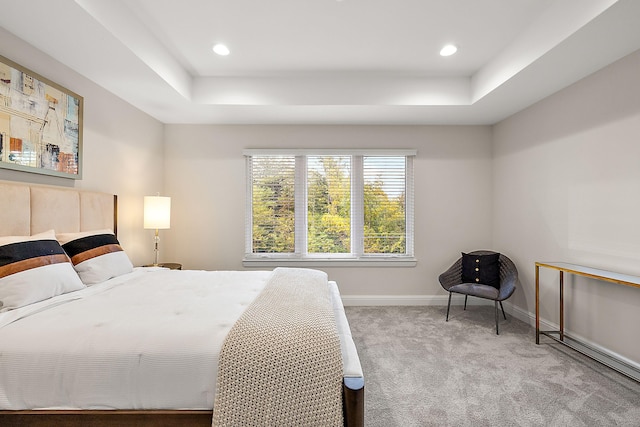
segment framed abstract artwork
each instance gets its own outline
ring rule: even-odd
[[[82,146],[83,98],[71,91],[23,67],[0,55],[0,167],[10,169],[75,179],[82,179]]]

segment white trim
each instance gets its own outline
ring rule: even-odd
[[[414,254],[414,240],[415,236],[414,231],[415,224],[414,209],[415,204],[414,181],[414,163],[412,159],[405,158],[405,181],[406,185],[405,194],[405,205],[406,243],[406,253],[412,255]]]
[[[448,295],[342,295],[343,306],[446,306],[448,303]],[[479,298],[469,298],[467,305],[493,305],[493,301]],[[464,304],[464,299],[463,295],[457,294],[452,296],[452,305],[459,306]]]
[[[283,257],[267,258],[269,257],[259,258],[248,257],[242,260],[243,267],[256,267],[260,268],[273,267],[311,267],[315,268],[322,267],[361,267],[365,266],[370,267],[415,267],[418,261],[412,257],[389,257],[379,256],[381,257],[361,258],[353,258],[349,259],[341,258],[299,258],[299,259]]]
[[[417,149],[243,149],[243,156],[250,156],[291,155],[296,156],[305,155],[351,155],[374,156],[417,156]]]
[[[639,370],[640,370],[640,363],[614,352],[588,339],[565,328],[565,333],[571,337],[597,350],[602,353],[619,360]],[[535,328],[535,314],[527,311],[519,307],[510,304],[512,315],[516,318],[526,323]],[[546,331],[559,331],[559,325],[540,318],[540,329]],[[550,338],[549,342],[553,342]]]
[[[245,254],[243,261],[244,267],[276,266],[281,265],[282,255],[287,255],[286,262],[291,265],[302,266],[357,266],[365,264],[371,266],[405,266],[412,267],[416,265],[414,257],[414,192],[413,155],[394,155],[404,159],[405,197],[405,253],[401,254],[382,253],[378,254],[364,254],[364,157],[374,152],[389,156],[393,153],[410,151],[408,150],[356,150],[344,149],[338,150],[274,149],[272,150],[244,150],[247,160],[247,197],[251,198],[247,200]],[[319,152],[331,153],[335,156],[337,152],[350,158],[351,221],[351,244],[350,253],[332,254],[322,254],[308,253],[308,192],[307,187],[308,157],[317,156]],[[294,211],[294,252],[285,254],[263,253],[253,253],[252,223],[253,219],[252,203],[253,175],[253,158],[266,157],[273,152],[279,152],[286,156],[295,158]],[[410,150],[414,155],[416,150]]]
[[[294,181],[294,231],[308,230],[307,209],[308,204],[307,179],[307,163],[305,157],[297,155],[295,158]],[[306,232],[294,232],[294,251],[297,256],[307,253],[308,245],[308,237]],[[251,251],[250,247],[247,253]],[[298,185],[300,183],[303,185]]]
[[[251,157],[247,157],[245,163],[245,181],[246,186],[245,203],[245,252],[252,252],[252,243],[253,239],[252,232],[252,192],[253,188],[252,181],[252,162]]]
[[[509,304],[511,308],[512,315],[516,318],[526,323],[535,328],[535,314],[530,313],[524,310],[519,307]],[[558,325],[553,326],[549,323],[544,323],[546,324],[545,328],[558,328]],[[541,324],[544,322],[543,320]]]
[[[363,156],[351,156],[351,242],[351,250],[352,254],[363,254],[364,252],[364,190],[363,163]]]

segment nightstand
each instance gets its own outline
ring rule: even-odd
[[[143,267],[154,267],[154,266],[166,268],[174,270],[182,270],[182,264],[178,263],[170,263],[164,262],[166,263],[159,263],[156,265],[151,264],[147,265],[143,265]]]

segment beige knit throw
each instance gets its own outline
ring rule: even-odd
[[[213,427],[260,426],[296,427],[305,426],[343,426],[342,399],[342,386],[343,368],[339,337],[333,313],[330,290],[325,272],[307,269],[279,268],[274,271],[262,292],[247,309],[231,329],[224,342],[219,357],[217,385],[213,416]]]

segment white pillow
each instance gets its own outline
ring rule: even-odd
[[[105,229],[75,233],[61,233],[56,236],[63,248],[69,256],[80,278],[85,285],[95,284],[133,271],[133,265],[119,243],[112,230]]]
[[[53,229],[49,231],[31,236],[10,236],[0,237],[0,312],[7,311],[50,298],[54,296],[81,289],[86,288],[74,270],[68,257],[57,241]]]

